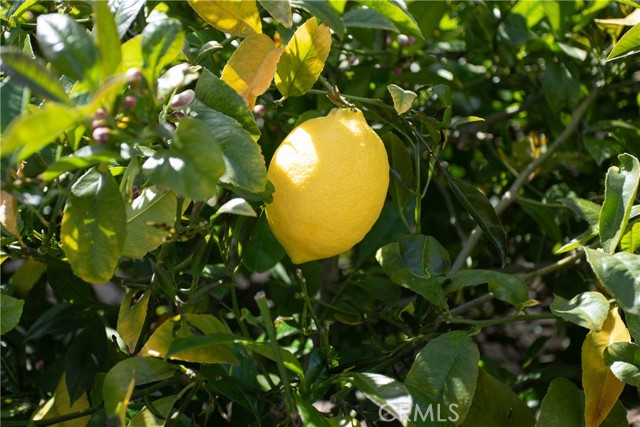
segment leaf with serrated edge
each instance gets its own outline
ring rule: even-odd
[[[243,98],[250,109],[254,108],[257,97],[262,94],[268,89],[275,74],[278,62],[283,52],[283,48],[276,48],[272,40],[267,35],[257,34],[247,38],[240,44],[223,69],[221,79],[238,92]]]
[[[582,383],[585,395],[585,413],[586,427],[597,427],[606,417],[616,402],[624,387],[623,383],[616,378],[604,361],[604,352],[607,346],[615,342],[630,342],[630,334],[618,313],[618,307],[612,307],[607,318],[600,332],[591,331],[586,337],[582,347]]]
[[[259,14],[255,0],[189,0],[189,4],[196,12],[201,17],[208,23],[219,30],[235,36],[244,37],[262,33],[262,27]]]
[[[325,24],[318,25],[316,18],[311,18],[298,28],[286,47],[277,67],[275,78],[276,87],[284,97],[301,96],[311,89],[323,69],[331,47],[331,37],[329,29]]]

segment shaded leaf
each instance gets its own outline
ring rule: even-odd
[[[564,378],[557,378],[552,381],[540,407],[540,413],[537,426],[542,427],[583,427],[584,423],[583,416],[584,405],[582,396],[580,390],[570,381]]]
[[[448,408],[455,404],[456,412],[460,419],[454,424],[459,425],[465,418],[471,406],[475,391],[478,373],[479,352],[477,347],[468,334],[462,330],[443,334],[429,342],[418,354],[404,382],[409,386],[418,390],[434,403],[443,407]]]
[[[32,417],[32,421],[43,421],[76,413],[91,408],[86,394],[84,392],[72,405],[70,400],[69,393],[67,389],[65,375],[63,374],[58,383],[52,397],[36,411]],[[74,418],[64,421],[64,427],[86,427],[91,416],[87,415],[80,417]],[[53,425],[62,427],[62,423],[58,423]]]
[[[235,36],[244,37],[262,33],[262,27],[259,14],[255,0],[189,0],[190,5],[205,21],[219,30]]]
[[[302,397],[296,395],[295,398],[296,403],[296,407],[300,416],[302,422],[304,426],[317,427],[330,427],[329,421],[325,417],[322,413],[317,410],[313,405]]]
[[[57,297],[73,304],[78,304],[82,306],[97,307],[102,307],[100,302],[97,300],[89,283],[86,282],[74,275],[69,265],[63,262],[49,262],[47,265],[47,281],[54,291]]]
[[[610,305],[607,299],[600,292],[583,292],[568,300],[556,295],[550,306],[551,311],[556,315],[568,321],[591,330],[600,331],[604,322],[608,316]]]
[[[291,5],[305,10],[320,20],[327,25],[341,38],[343,38],[345,32],[345,28],[341,17],[335,9],[327,2],[321,2],[313,0],[291,0]]]
[[[94,166],[100,163],[107,163],[120,158],[120,153],[112,147],[103,145],[91,145],[80,148],[72,154],[51,163],[43,174],[43,180],[48,182],[56,178],[66,172],[87,168]]]
[[[565,107],[573,107],[579,102],[581,94],[580,91],[580,82],[577,70],[573,66],[558,62],[552,62],[547,65],[542,78],[543,91],[546,99],[553,111],[556,112]]]
[[[142,9],[145,3],[145,0],[109,0],[108,5],[111,12],[113,14],[119,38],[122,39],[131,25]]]
[[[104,326],[101,322],[97,322],[87,327],[73,339],[67,351],[65,358],[65,372],[66,384],[70,401],[72,404],[84,395],[86,391],[91,389],[96,374],[101,368],[106,358],[108,351],[108,343]]]
[[[365,0],[358,0],[358,2],[378,12],[393,22],[398,29],[403,33],[409,35],[422,39],[424,38],[417,23],[409,11],[398,1],[393,0],[387,1]]]
[[[398,212],[406,223],[407,210],[410,206],[412,193],[410,189],[414,182],[414,165],[408,150],[403,142],[399,137],[392,133],[388,132],[382,136],[389,158],[390,168],[393,178],[390,183],[390,194],[396,204]]]
[[[355,373],[353,376],[354,384],[368,399],[394,416],[403,426],[408,426],[407,422],[410,418],[410,413],[413,406],[413,399],[408,389],[402,383],[384,375],[375,373]]]
[[[445,248],[432,236],[416,235],[406,235],[400,237],[399,242],[400,255],[407,268],[413,275],[427,278],[433,275],[442,275],[448,272],[450,265],[450,260],[449,255]]]
[[[316,18],[311,18],[298,28],[287,45],[278,63],[275,78],[276,87],[284,97],[301,96],[311,89],[323,69],[331,47],[331,36],[328,26],[318,24]]]
[[[61,103],[70,104],[71,102],[63,87],[59,82],[59,77],[46,68],[45,64],[38,60],[27,55],[21,51],[10,48],[3,47],[0,52],[2,61],[0,67],[6,74],[12,77],[12,82],[26,86],[41,96],[48,99]]]
[[[454,292],[465,287],[474,286],[486,283],[489,285],[489,291],[493,293],[495,297],[510,304],[519,309],[523,308],[531,303],[528,297],[528,289],[525,283],[517,276],[490,270],[473,269],[459,271],[449,276],[450,282],[445,289],[446,293]]]
[[[601,251],[585,248],[585,252],[587,256],[587,260],[595,272],[598,279],[615,299],[625,311],[638,315],[640,315],[640,255],[621,252],[614,255],[609,255]]]
[[[150,187],[143,190],[138,197],[131,202],[126,208],[127,219],[126,223],[127,235],[123,249],[122,255],[132,258],[143,258],[146,254],[159,246],[169,235],[169,229],[174,226],[176,218],[177,198],[175,193],[155,187]]]
[[[270,360],[275,362],[276,359],[273,348],[270,344],[260,342],[256,342],[244,340],[236,340],[235,342],[241,345],[246,349]],[[279,346],[280,351],[280,355],[283,361],[283,365],[292,372],[304,380],[304,371],[297,358],[289,351]]]
[[[291,5],[289,0],[259,0],[260,3],[265,10],[274,18],[279,22],[286,28],[291,28],[293,23],[292,16]]]
[[[640,24],[636,24],[620,38],[608,56],[606,60],[609,61],[634,54],[640,51]]]
[[[273,42],[267,35],[257,34],[248,37],[240,44],[223,69],[221,79],[234,89],[244,100],[250,109],[254,108],[257,97],[262,94],[268,89],[275,74],[278,61],[283,52],[283,48],[276,48]]]
[[[414,92],[409,90],[405,90],[398,86],[394,84],[389,84],[387,88],[392,97],[394,107],[399,116],[411,109],[413,102],[417,97],[417,94]]]
[[[79,178],[73,185],[65,206],[62,222],[60,236],[63,248],[75,275],[88,282],[95,283],[104,283],[110,280],[113,275],[122,251],[126,236],[126,215],[124,206],[117,182],[108,170],[102,171],[92,168]]]
[[[460,203],[486,234],[497,249],[503,266],[506,261],[506,234],[502,225],[493,207],[485,195],[474,186],[461,180],[449,176],[448,180],[450,188]]]
[[[117,331],[130,353],[134,352],[142,332],[145,322],[147,316],[151,292],[146,290],[145,293],[130,291],[126,293],[118,312]]]
[[[143,61],[143,72],[150,85],[153,85],[156,79],[160,74],[163,68],[175,60],[180,54],[184,44],[185,38],[180,22],[175,19],[163,19],[150,22],[144,29],[142,33],[141,45],[141,49]]]
[[[344,25],[349,28],[367,28],[399,32],[398,28],[395,26],[393,22],[375,10],[367,8],[353,8],[343,15],[343,19]]]
[[[285,255],[285,250],[276,239],[270,229],[266,220],[266,216],[262,215],[258,220],[254,229],[251,235],[251,239],[246,245],[242,254],[242,261],[251,271],[264,272],[270,269],[283,259]]]
[[[10,331],[18,325],[23,311],[24,301],[5,294],[0,294],[0,336]]]
[[[640,385],[640,348],[637,344],[629,342],[618,342],[608,345],[604,352],[604,360],[607,365],[615,376],[621,381],[637,387]]]
[[[5,78],[0,85],[0,110],[3,112],[0,116],[0,133],[4,133],[10,123],[23,112],[23,106],[28,104],[27,100],[31,95],[31,90],[13,82],[11,78]]]
[[[618,308],[614,306],[610,310],[609,315],[600,332],[590,331],[585,339],[582,348],[582,383],[585,395],[585,418],[587,427],[598,426],[607,416],[613,407],[622,391],[624,384],[615,377],[604,361],[604,352],[607,346],[613,343],[622,341],[626,342],[630,341],[630,334],[618,313]]]
[[[605,198],[600,212],[599,225],[601,243],[604,251],[613,254],[617,247],[628,222],[633,204],[640,184],[640,162],[634,157],[628,154],[622,154],[618,157],[622,165],[622,170],[615,166],[608,169],[605,181]]]

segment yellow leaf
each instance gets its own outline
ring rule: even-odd
[[[604,323],[600,332],[590,331],[583,344],[582,351],[582,379],[585,396],[585,413],[586,427],[598,427],[607,416],[624,388],[624,384],[615,377],[604,361],[604,351],[607,346],[615,342],[630,342],[630,334],[618,313],[618,308],[614,306],[610,311],[608,316]]]
[[[117,331],[131,354],[134,350],[143,328],[147,313],[151,292],[147,291],[141,295],[136,292],[131,292],[126,295],[120,306],[117,324]]]
[[[235,36],[246,37],[256,34],[262,34],[262,28],[259,13],[255,0],[189,0],[189,4],[205,21],[219,30]]]
[[[82,411],[90,407],[86,394],[84,392],[71,406],[69,394],[67,388],[65,375],[63,374],[57,386],[52,398],[50,399],[36,411],[32,418],[35,421],[48,419],[62,416]],[[54,424],[50,427],[82,427],[86,426],[91,416],[87,416],[76,418],[59,423]]]
[[[325,24],[318,25],[316,18],[311,18],[298,28],[286,47],[285,51],[278,65],[275,80],[276,85],[281,94],[286,97],[303,95],[311,88],[318,78],[323,68],[331,47],[331,37],[329,28]]]
[[[4,191],[0,191],[0,223],[4,227],[15,237],[20,237],[17,223],[18,217],[18,208],[16,199],[8,193]]]
[[[273,42],[268,36],[258,34],[246,38],[238,47],[222,71],[221,79],[241,95],[249,107],[253,109],[257,97],[267,90],[274,76],[279,59],[283,52],[283,48],[276,48]]]

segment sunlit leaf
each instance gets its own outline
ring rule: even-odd
[[[394,107],[399,116],[411,109],[413,102],[417,97],[417,94],[414,92],[409,90],[405,90],[398,86],[394,84],[389,84],[387,88],[392,97]]]
[[[633,253],[637,251],[640,247],[640,221],[636,221],[631,224],[630,228],[622,237],[620,243],[621,249],[626,252]]]
[[[390,31],[399,32],[398,28],[393,23],[393,22],[375,10],[367,8],[353,8],[343,15],[343,19],[344,25],[349,28],[370,28]]]
[[[152,401],[153,411],[147,406],[144,407],[132,418],[127,427],[155,427],[164,426],[167,421],[170,417],[173,407],[181,395],[171,395]]]
[[[219,30],[235,36],[244,37],[262,33],[262,27],[259,14],[255,0],[189,0],[189,4],[205,21]]]
[[[266,91],[274,77],[279,59],[283,52],[283,48],[276,48],[272,40],[267,35],[257,34],[248,37],[240,44],[223,69],[221,79],[238,92],[243,98],[250,109],[254,107],[257,97]]]
[[[605,350],[604,355],[605,362],[615,376],[621,381],[637,387],[640,385],[640,348],[637,344],[629,342],[618,342],[609,345]]]
[[[345,31],[345,26],[339,13],[328,2],[311,0],[291,0],[291,5],[305,10],[331,28],[335,32],[338,37],[343,38]]]
[[[152,85],[165,66],[176,60],[183,48],[185,37],[180,22],[175,19],[163,19],[153,21],[146,26],[142,32],[141,49],[142,55],[144,62],[143,72],[148,82]]]
[[[610,305],[607,299],[600,292],[583,292],[568,300],[556,295],[550,306],[551,311],[556,315],[568,321],[591,330],[599,331],[608,316]]]
[[[398,29],[405,34],[413,36],[422,39],[424,38],[417,23],[409,11],[403,6],[401,2],[394,0],[385,1],[369,0],[358,0],[358,2],[378,12],[393,22]]]
[[[298,28],[287,45],[277,67],[275,78],[276,87],[284,97],[301,96],[311,89],[323,69],[331,47],[331,37],[329,29],[326,25],[318,25],[316,18],[311,18]]]
[[[121,40],[125,35],[139,13],[145,3],[145,0],[109,0],[108,3],[109,8],[114,16],[118,35]]]
[[[326,417],[308,401],[301,397],[296,395],[295,397],[296,403],[296,407],[300,416],[302,422],[304,426],[323,427],[331,427]]]
[[[597,277],[607,290],[616,300],[624,310],[640,316],[640,255],[637,255],[624,252],[619,252],[614,255],[610,255],[598,250],[585,248],[585,252],[587,256],[587,260],[595,272]]]
[[[127,347],[130,353],[134,351],[143,329],[148,310],[149,303],[151,295],[151,291],[141,292],[130,291],[125,296],[121,304],[118,312],[117,331]]]
[[[102,145],[89,145],[81,148],[70,155],[51,163],[43,174],[43,180],[47,182],[56,178],[66,172],[89,167],[102,163],[106,163],[120,158],[120,153],[113,147]]]
[[[20,233],[18,227],[18,221],[19,213],[16,199],[8,193],[4,191],[0,191],[0,224],[15,237],[19,237]]]
[[[33,414],[32,421],[44,421],[55,418],[61,417],[79,412],[91,408],[86,393],[83,393],[72,405],[70,400],[69,393],[67,389],[65,375],[63,374],[58,383],[52,397]],[[89,414],[84,416],[70,419],[60,423],[53,424],[54,427],[86,427],[90,418]]]
[[[106,1],[98,1],[94,3],[95,12],[94,15],[94,27],[93,32],[96,45],[98,49],[103,76],[105,78],[110,76],[118,69],[122,57],[119,36],[115,19]]]
[[[257,217],[257,215],[255,211],[247,201],[241,198],[235,198],[230,200],[220,207],[216,213],[217,215],[224,214],[229,214],[242,216]]]
[[[413,399],[408,389],[402,383],[384,375],[375,373],[355,373],[353,376],[354,384],[366,397],[378,406],[383,408],[397,419],[403,426],[407,426],[411,411],[413,408]]]
[[[612,409],[622,391],[624,384],[617,379],[605,363],[604,352],[609,345],[615,342],[630,342],[630,334],[618,313],[618,307],[612,307],[607,318],[600,332],[590,331],[585,339],[582,348],[582,383],[585,395],[585,411],[586,427],[598,427]]]
[[[607,61],[609,61],[637,53],[640,49],[640,24],[636,24],[621,37],[607,57]]]

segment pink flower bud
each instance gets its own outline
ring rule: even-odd
[[[137,104],[137,98],[133,96],[126,96],[124,100],[122,105],[124,110],[130,110],[134,109]]]
[[[142,78],[143,77],[142,72],[140,69],[133,67],[135,68],[130,68],[126,71],[125,75],[129,84],[134,84],[140,82]]]
[[[195,98],[195,92],[190,89],[184,91],[173,96],[169,105],[170,109],[180,109],[185,107],[191,104]]]
[[[93,139],[99,144],[105,144],[107,143],[109,139],[110,131],[108,128],[104,127],[99,127],[93,130]]]

